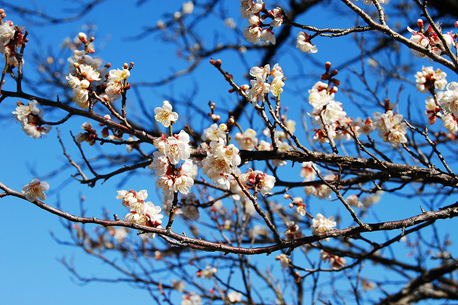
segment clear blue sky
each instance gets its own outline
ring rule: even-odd
[[[73,259],[77,269],[87,276],[103,274],[103,278],[117,275],[112,269],[86,256],[80,249],[58,245],[50,236],[50,232],[65,240],[67,235],[57,217],[40,210],[30,203],[12,198],[0,199],[0,214],[3,218],[0,224],[1,239],[3,246],[0,255],[1,262],[0,269],[0,304],[16,304],[55,305],[64,303],[68,305],[93,304],[115,304],[143,300],[149,301],[149,293],[120,284],[91,283],[82,287],[76,284],[73,277],[58,261],[62,258]],[[156,74],[171,71],[171,67],[179,68],[184,66],[184,62],[176,59],[174,52],[150,38],[139,41],[129,41],[129,37],[135,36],[145,25],[155,25],[163,12],[173,12],[181,8],[182,1],[164,1],[157,7],[157,1],[149,1],[141,9],[120,0],[101,5],[79,20],[55,26],[36,26],[21,18],[11,11],[7,11],[7,19],[19,25],[24,25],[30,33],[30,39],[25,56],[25,73],[33,67],[27,65],[34,50],[47,50],[50,45],[56,52],[65,37],[73,37],[82,30],[84,24],[97,23],[96,38],[104,43],[96,53],[117,67],[121,67],[122,63],[134,61],[136,65],[132,73],[131,81],[156,80],[161,77]],[[56,137],[55,129],[44,139],[34,140],[24,134],[12,116],[0,123],[0,133],[4,146],[0,153],[0,181],[17,190],[37,176],[44,175],[66,164]],[[78,199],[80,194],[86,196],[89,214],[101,217],[101,207],[105,206],[121,216],[126,211],[115,198],[119,180],[111,180],[93,189],[73,183],[67,185],[66,180],[73,171],[67,169],[56,179],[47,180],[52,189],[66,184],[59,195],[64,209],[78,214]],[[227,92],[228,87],[211,66],[207,65],[200,69],[194,79],[188,77],[179,89],[167,85],[153,90],[146,96],[160,107],[163,96],[172,94],[177,98],[187,95],[186,88],[191,89],[195,83],[201,83],[197,99],[204,105],[210,100],[230,101]],[[315,58],[321,61],[330,60],[337,64],[356,49],[336,48],[334,40],[322,40]],[[65,1],[23,1],[18,4],[35,9],[43,9],[50,15],[59,16],[64,8],[72,7],[73,3]],[[153,182],[143,178],[129,180],[131,184],[122,188],[151,189],[150,194],[154,197]],[[60,130],[67,144],[71,144],[68,134],[69,130],[78,133],[82,120],[75,119]],[[239,22],[239,26],[246,26],[239,16],[238,1],[233,1],[229,16]],[[315,15],[307,15],[309,23],[322,27],[331,20]],[[1,104],[2,115],[14,110],[16,100],[8,99]],[[403,212],[397,201],[386,202],[385,210],[390,211],[396,208],[401,217]],[[290,63],[309,55],[288,53],[284,60]],[[299,120],[300,106],[292,102],[288,105]],[[232,73],[241,83],[243,70],[241,65]],[[51,192],[47,202],[52,205],[58,200],[56,193]],[[298,97],[292,92],[285,92],[285,98],[295,101]],[[291,69],[310,68],[309,63],[305,61],[304,67],[299,64]],[[222,53],[223,64],[238,59],[225,57]],[[418,207],[418,203],[409,203],[409,209]],[[257,60],[250,58],[249,64],[255,65]],[[352,110],[351,106],[345,106],[347,111]],[[412,85],[407,90],[414,92]],[[391,98],[395,98],[395,87]]]

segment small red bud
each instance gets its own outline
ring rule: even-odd
[[[327,72],[328,72],[331,66],[331,61],[330,63],[329,61],[325,63],[325,67]]]
[[[220,59],[217,59],[215,63],[216,68],[217,67],[220,67],[222,62],[221,61]]]
[[[330,76],[331,74],[331,77],[336,76],[338,74],[338,70],[336,69],[335,69],[331,72]]]
[[[215,65],[215,60],[212,58],[211,57],[210,64]]]
[[[320,78],[325,81],[329,79],[329,75],[327,73],[323,73],[325,74],[322,74]]]

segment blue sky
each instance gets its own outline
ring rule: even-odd
[[[100,262],[90,259],[78,249],[59,245],[51,238],[50,231],[64,240],[68,237],[58,218],[39,209],[27,202],[11,198],[1,198],[0,203],[0,215],[4,215],[0,227],[2,234],[3,249],[0,253],[1,264],[0,269],[0,304],[52,304],[110,303],[117,304],[134,300],[148,300],[149,296],[147,292],[132,288],[125,284],[92,283],[81,287],[59,261],[63,257],[74,260],[75,265],[84,275],[109,277],[118,275],[114,271]],[[7,18],[16,24],[25,26],[31,34],[25,57],[26,64],[25,72],[36,75],[26,63],[31,62],[32,51],[53,49],[56,53],[65,37],[73,37],[84,29],[83,24],[97,23],[96,53],[115,67],[120,67],[125,62],[135,61],[135,65],[130,81],[156,80],[176,69],[186,67],[186,61],[177,58],[169,46],[159,43],[150,37],[140,40],[130,40],[146,25],[155,25],[163,12],[173,12],[181,8],[182,1],[162,1],[159,9],[153,1],[149,1],[140,10],[119,0],[99,6],[79,20],[55,26],[37,26],[7,10]],[[54,130],[45,139],[35,140],[25,135],[12,116],[1,123],[0,135],[4,140],[4,147],[0,152],[0,181],[17,190],[37,176],[44,175],[66,164]],[[119,180],[113,179],[92,189],[73,182],[68,184],[66,179],[75,172],[71,169],[65,169],[58,178],[47,180],[52,189],[65,184],[58,197],[51,191],[47,203],[54,204],[60,199],[64,210],[78,214],[78,197],[86,196],[88,213],[100,217],[102,213],[101,207],[105,206],[113,213],[123,214],[125,210],[115,198]],[[168,85],[144,91],[145,98],[151,101],[151,107],[160,106],[164,97],[171,96],[176,99],[189,97],[196,83],[200,85],[195,99],[204,105],[210,100],[223,104],[229,104],[235,101],[227,92],[228,86],[211,65],[203,65],[193,77],[187,77],[178,86]],[[337,65],[356,53],[356,48],[337,43],[334,39],[319,39],[319,52],[315,58],[321,62],[330,60]],[[323,71],[315,69],[302,53],[287,51],[285,46],[284,62],[291,68],[284,73],[294,75],[301,72],[319,75]],[[306,84],[297,84],[290,91],[285,90],[285,99],[290,101],[288,105],[292,118],[298,120],[303,101],[298,98],[297,92],[302,90],[305,97],[314,81],[308,80]],[[72,7],[73,3],[65,1],[24,1],[18,3],[29,8],[43,9],[50,15],[60,15],[62,9]],[[242,65],[233,65],[239,58],[225,53],[220,53],[223,64],[231,67],[231,71],[239,84],[247,81],[241,76],[247,72]],[[385,211],[396,210],[400,217],[418,209],[419,202],[412,201],[400,207],[399,201],[385,200]],[[318,18],[316,14],[307,14],[307,22],[319,26],[345,26],[345,20]],[[71,147],[68,131],[79,132],[82,119],[73,119],[64,127],[60,128],[65,143]],[[121,188],[150,189],[154,183],[143,176],[129,180],[129,184]],[[229,16],[235,19],[239,26],[245,26],[238,13],[238,0],[228,7]],[[8,99],[1,104],[2,114],[11,113],[14,109],[16,100]],[[256,56],[247,55],[249,65],[257,65]],[[390,96],[394,99],[397,88],[392,86]],[[344,108],[349,112],[354,108],[347,103]],[[406,88],[412,95],[415,87],[411,86]],[[331,207],[315,207],[317,212]],[[390,215],[382,212],[379,216],[383,218]],[[206,39],[211,40],[213,35],[207,34]],[[419,66],[429,64],[420,61]],[[155,196],[152,189],[149,196]],[[295,45],[288,45],[291,50]]]

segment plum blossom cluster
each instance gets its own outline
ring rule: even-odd
[[[241,88],[242,90],[246,90],[248,98],[254,106],[260,101],[264,103],[266,94],[270,92],[275,96],[278,97],[283,90],[284,82],[284,76],[282,68],[277,64],[275,64],[271,71],[269,63],[263,67],[255,67],[251,68],[249,74],[254,78],[250,82],[251,88],[247,85],[242,85]],[[272,76],[272,79],[269,83],[269,76]]]
[[[241,170],[237,169],[241,162],[241,159],[239,153],[239,149],[233,144],[226,145],[225,140],[219,137],[216,141],[212,141],[208,144],[203,142],[202,146],[207,154],[206,158],[202,161],[203,173],[215,183],[230,189],[232,185],[237,185],[232,175],[239,175]]]
[[[431,25],[428,25],[428,27],[425,31],[424,21],[418,18],[417,23],[418,28],[419,26],[419,31],[415,31],[409,27],[406,29],[412,34],[410,38],[411,41],[425,48],[438,55],[442,55],[445,51],[445,47],[442,41]],[[446,43],[447,47],[456,46],[457,38],[457,34],[447,33],[441,33]],[[413,51],[420,57],[424,57],[425,55],[416,51]]]
[[[51,126],[47,125],[44,125],[44,122],[42,118],[44,113],[42,109],[38,108],[38,103],[36,100],[32,100],[26,106],[21,102],[17,102],[17,106],[14,112],[11,112],[15,115],[15,119],[21,123],[22,128],[25,133],[35,139],[42,137],[47,134],[51,130]]]
[[[173,136],[167,137],[163,135],[154,141],[154,145],[159,151],[155,152],[151,168],[155,169],[155,173],[158,177],[156,181],[156,186],[162,189],[163,194],[166,196],[170,196],[174,193],[179,192],[182,194],[188,194],[191,188],[194,184],[193,178],[194,174],[193,161],[189,159],[190,155],[189,135],[183,130]],[[178,165],[181,159],[183,161],[179,167]]]
[[[189,134],[182,130],[177,134],[168,137],[163,134],[154,140],[154,146],[159,150],[153,153],[154,158],[150,166],[158,177],[156,181],[156,186],[162,189],[164,196],[171,197],[173,193],[179,192],[184,195],[188,194],[191,188],[194,184],[195,171],[192,160],[190,159],[190,139]],[[163,101],[163,108],[157,107],[155,110],[155,119],[165,127],[170,127],[178,118],[178,114],[172,111],[173,108],[168,101]]]
[[[309,103],[314,109],[307,114],[312,118],[312,124],[321,127],[314,129],[315,133],[312,139],[316,142],[324,143],[339,140],[350,140],[354,136],[358,136],[362,133],[369,134],[373,129],[371,125],[371,119],[364,121],[360,119],[354,120],[348,117],[341,103],[335,100],[335,95],[338,90],[337,87],[341,82],[333,77],[339,72],[336,70],[330,71],[331,63],[327,62],[325,66],[326,72],[321,77],[322,81],[317,81],[309,92]]]
[[[265,3],[261,0],[240,0],[241,7],[240,10],[242,18],[247,19],[249,26],[244,28],[243,33],[247,41],[256,44],[262,40],[276,44],[276,39],[273,30],[280,27],[283,23],[283,10],[278,7],[272,10],[267,11],[265,8]],[[273,20],[268,24],[264,21],[268,18]]]
[[[254,188],[260,191],[261,195],[265,196],[269,192],[271,191],[275,184],[276,179],[272,176],[262,172],[263,171],[249,169],[247,173],[240,175],[240,180],[243,185],[249,188]]]
[[[296,48],[299,48],[302,52],[309,53],[317,53],[318,50],[317,49],[316,45],[312,44],[310,35],[302,31],[297,34],[296,42],[297,40]]]
[[[389,110],[384,113],[376,112],[373,113],[373,117],[374,119],[373,123],[375,127],[378,131],[378,135],[382,138],[384,142],[390,142],[394,146],[408,142],[405,136],[407,131],[407,126],[405,122],[403,122],[403,115],[399,114],[395,114],[392,110]]]
[[[26,42],[25,36],[22,29],[19,27],[14,25],[13,21],[5,20],[4,19],[6,16],[4,9],[0,9],[0,53],[4,54],[6,62],[8,65],[10,70],[15,67],[17,67],[19,63],[18,58],[18,51]],[[22,65],[24,62],[22,58]]]
[[[126,64],[123,65],[123,69],[114,69],[107,71],[111,64],[102,65],[102,60],[93,58],[90,54],[95,52],[91,45],[94,38],[88,39],[85,33],[79,33],[78,38],[85,46],[84,50],[74,50],[73,55],[68,59],[69,65],[69,73],[66,77],[68,85],[72,88],[72,100],[80,107],[84,109],[88,108],[92,100],[100,100],[112,102],[120,98],[123,91],[130,87],[126,81],[130,74],[133,63],[130,67]]]
[[[330,230],[336,226],[336,223],[333,216],[331,216],[328,218],[319,213],[318,213],[312,221],[312,227],[311,225],[312,233],[312,234],[317,235],[319,235],[326,232]]]
[[[79,143],[85,142],[89,143],[90,147],[94,145],[97,137],[97,131],[92,128],[92,124],[88,122],[86,122],[81,125],[81,128],[85,131],[84,133],[80,133],[76,135],[75,140]]]
[[[439,69],[435,70],[431,67],[423,67],[421,72],[417,72],[415,75],[418,90],[423,93],[429,92],[432,95],[427,97],[425,101],[426,107],[425,115],[427,115],[429,124],[434,124],[437,118],[442,119],[444,127],[452,134],[456,134],[458,131],[458,83],[454,82],[447,83],[446,79],[446,74]]]
[[[44,200],[46,199],[46,195],[47,194],[43,193],[49,189],[49,185],[47,182],[43,181],[40,182],[39,179],[35,178],[29,183],[23,186],[21,192],[25,195],[26,199],[33,202],[37,199]]]
[[[161,227],[163,215],[161,213],[160,215],[161,209],[159,206],[155,206],[151,201],[145,201],[148,195],[146,190],[142,190],[138,192],[131,190],[119,190],[116,199],[121,199],[124,206],[130,208],[130,212],[124,216],[125,221],[132,222],[141,225],[152,227]]]

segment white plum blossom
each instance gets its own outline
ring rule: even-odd
[[[172,105],[167,101],[165,100],[163,103],[162,107],[157,107],[154,109],[155,115],[155,119],[165,127],[169,127],[172,124],[178,119],[178,115],[177,113],[172,111],[173,109]]]
[[[252,129],[247,129],[243,134],[239,132],[234,137],[234,138],[241,149],[251,151],[255,149],[258,144],[258,140],[256,137],[257,132]]]
[[[23,186],[21,190],[24,195],[25,195],[26,199],[33,202],[37,199],[44,200],[46,199],[46,195],[47,194],[43,193],[49,189],[49,185],[47,182],[43,181],[40,182],[39,179],[35,178],[29,183]]]
[[[0,26],[0,52],[4,54],[8,53],[8,49],[7,45],[9,44],[10,40],[14,38],[15,32],[15,27],[12,21],[4,20]]]
[[[268,29],[263,29],[261,33],[261,38],[267,42],[271,42],[274,46],[276,43],[276,39],[274,34],[270,28]]]
[[[443,116],[443,124],[444,126],[450,133],[455,134],[458,132],[458,125],[457,118],[452,114],[447,114]]]
[[[304,32],[299,32],[297,36],[297,41],[296,48],[299,48],[302,52],[309,53],[316,53],[317,51],[317,47],[311,43],[309,39],[309,37],[311,36]]]
[[[275,28],[275,29],[280,27],[283,23],[283,10],[279,7],[269,11],[269,13],[273,15],[275,18],[271,21],[270,26],[270,27]]]
[[[158,176],[165,176],[169,168],[169,163],[168,159],[164,154],[159,151],[155,151],[153,154],[153,162],[149,165],[149,169],[154,170],[155,170],[155,174]]]
[[[124,87],[124,82],[130,75],[130,71],[127,69],[113,69],[109,71],[108,81],[107,86],[105,90],[105,93],[109,100],[112,102],[120,98],[121,96],[122,91]]]
[[[283,253],[275,258],[275,260],[279,260],[282,268],[284,269],[288,267],[291,261],[289,257],[285,254]]]
[[[207,265],[205,269],[197,272],[197,276],[200,277],[202,277],[206,279],[212,279],[214,275],[217,271],[217,268]]]
[[[450,113],[454,115],[456,117],[458,117],[458,83],[456,82],[451,82],[446,86],[446,90],[443,94],[439,99],[438,101],[440,105],[446,113]]]
[[[375,127],[379,132],[379,136],[383,139],[384,142],[390,142],[393,146],[397,146],[398,144],[407,142],[405,135],[406,134],[407,126],[403,121],[403,116],[400,114],[394,114],[393,110],[388,110],[387,112],[382,114],[378,112],[373,113],[374,118],[373,123]]]
[[[171,164],[176,165],[181,160],[187,160],[190,156],[190,147],[189,143],[190,139],[188,134],[183,130],[177,135],[167,137],[164,135],[155,139],[154,144],[158,150],[164,154],[169,160]]]
[[[242,294],[238,292],[234,291],[231,291],[227,296],[229,302],[234,303],[241,302],[242,298]]]
[[[421,72],[417,72],[415,75],[416,81],[416,89],[423,93],[430,91],[434,89],[440,90],[444,90],[447,83],[446,79],[447,74],[439,69],[438,68],[435,72],[432,67],[423,67]]]
[[[228,188],[230,187],[229,176],[235,172],[237,168],[241,161],[238,148],[231,144],[226,146],[223,139],[219,139],[218,143],[217,141],[212,141],[208,147],[207,152],[207,157],[203,161],[203,173],[209,177],[212,181]]]
[[[145,202],[147,195],[146,191],[140,191],[141,196],[142,200],[136,197],[137,201],[134,204],[130,203],[130,213],[126,214],[124,218],[125,221],[132,222],[141,225],[153,227],[161,227],[163,215],[161,213],[160,215],[161,209],[159,206],[155,206],[152,202]],[[117,198],[122,196],[125,193],[119,190]],[[125,200],[123,199],[123,205]],[[155,237],[154,233],[152,237]]]
[[[202,140],[205,141],[219,141],[219,139],[221,139],[225,140],[226,135],[225,134],[218,126],[216,123],[214,123],[208,128],[203,131]]]
[[[142,190],[138,192],[132,190],[126,191],[128,190],[119,190],[117,194],[116,199],[122,199],[122,204],[127,207],[138,206],[142,205],[148,196],[147,190]]]
[[[51,126],[47,125],[43,125],[43,111],[37,107],[38,103],[36,100],[32,100],[26,106],[22,102],[18,102],[15,111],[11,112],[15,115],[15,119],[21,123],[23,131],[28,135],[35,139],[42,137],[47,134],[51,130]]]
[[[245,38],[248,42],[253,42],[251,43],[257,44],[259,43],[262,35],[262,30],[259,26],[255,25],[253,25],[249,27],[245,27],[243,30],[243,34]]]
[[[304,182],[313,181],[315,180],[316,176],[316,171],[320,172],[319,171],[319,169],[317,169],[313,162],[309,161],[310,162],[304,162],[303,161],[301,170],[300,175],[303,179]]]
[[[199,295],[195,294],[190,294],[192,295],[183,295],[181,305],[202,305],[201,298]]]
[[[286,223],[287,229],[288,230],[284,232],[286,242],[287,241],[289,241],[303,237],[302,231],[297,224],[293,221],[289,221]]]
[[[357,136],[361,135],[359,134],[370,135],[375,128],[370,117],[369,117],[365,120],[362,119],[358,117],[357,119],[353,121],[351,125],[355,128],[354,129],[356,136]]]
[[[257,186],[263,196],[264,196],[269,192],[271,191],[275,184],[276,179],[272,176],[262,172],[263,171],[248,169],[250,170],[246,173],[239,176],[240,180],[242,184],[250,186]]]
[[[183,4],[182,9],[183,14],[191,14],[193,12],[194,8],[194,3],[192,1],[188,1]]]
[[[312,234],[317,235],[326,232],[330,230],[336,226],[336,222],[334,221],[334,217],[332,216],[328,218],[319,213],[318,213],[314,219],[312,220],[312,224],[311,228],[312,230]]]
[[[358,196],[354,194],[353,195],[349,195],[346,200],[349,205],[357,208],[360,209],[364,207],[363,203],[360,201]]]
[[[161,188],[164,195],[166,196],[170,195],[174,192],[179,192],[182,194],[187,194],[190,192],[190,188],[194,185],[194,180],[192,177],[194,171],[192,162],[189,158],[182,163],[180,167],[171,173],[167,172],[164,176],[159,176],[156,182],[156,187]]]

